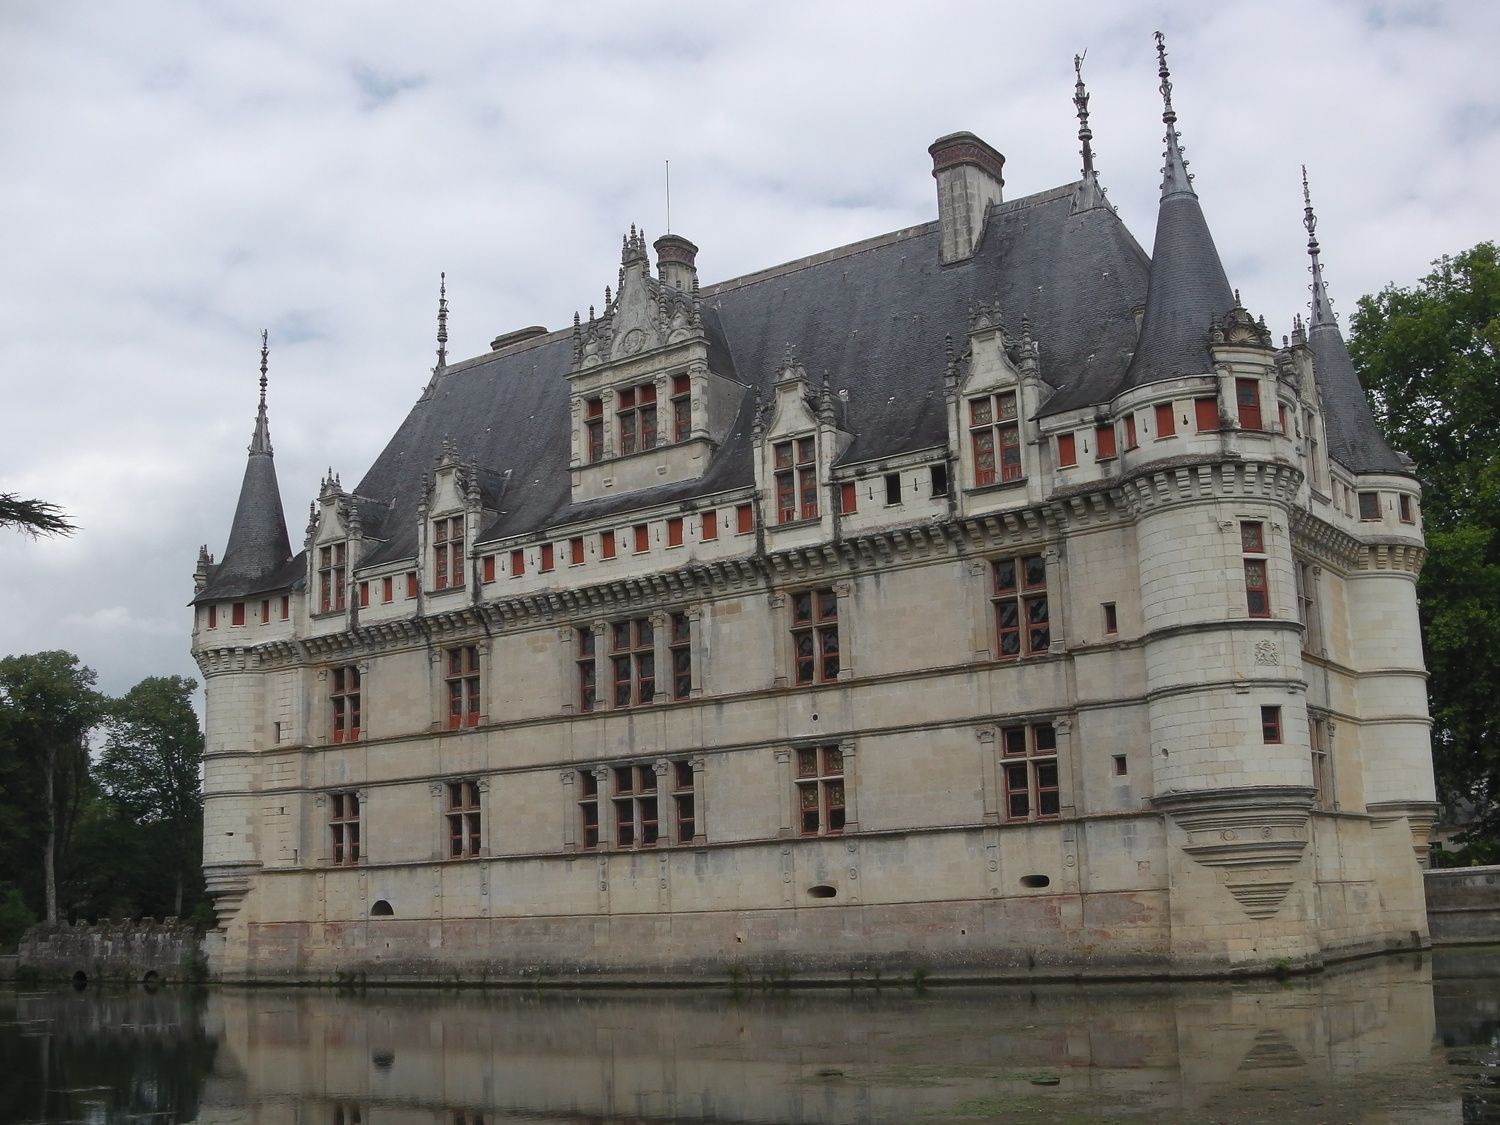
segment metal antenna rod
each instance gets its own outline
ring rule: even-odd
[[[666,205],[666,233],[671,233],[670,206],[670,159],[665,160],[665,183]]]

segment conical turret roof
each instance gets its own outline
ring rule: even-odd
[[[1127,388],[1181,376],[1206,373],[1213,369],[1207,345],[1209,326],[1235,306],[1235,299],[1187,170],[1175,127],[1176,115],[1171,102],[1171,86],[1162,36],[1157,32],[1160,86],[1163,99],[1166,148],[1161,199],[1152,255],[1145,310],[1138,343],[1124,382]]]

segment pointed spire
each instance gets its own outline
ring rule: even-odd
[[[437,352],[437,363],[435,371],[440,371],[446,368],[446,347],[448,340],[448,304],[446,296],[446,271],[440,273],[440,297],[438,305]]]
[[[1310,271],[1312,275],[1311,326],[1316,327],[1321,325],[1336,324],[1323,277],[1320,256],[1320,248],[1315,233],[1317,221],[1311,201],[1306,166],[1301,167],[1304,204],[1303,224],[1308,234],[1307,250],[1311,260]]]
[[[1075,55],[1074,62],[1076,79],[1074,101],[1080,126],[1078,135],[1081,144],[1082,174],[1085,179],[1094,174],[1091,130],[1089,126],[1088,111],[1089,97],[1081,75],[1081,68],[1084,55]]]
[[[268,331],[263,329],[260,363],[259,391],[259,402],[256,422],[248,451],[253,455],[271,456],[273,452],[269,435],[267,404],[268,366]]]
[[[1159,88],[1163,98],[1164,108],[1162,120],[1166,128],[1165,136],[1166,146],[1162,188],[1162,201],[1174,195],[1180,194],[1195,195],[1180,144],[1180,136],[1175,127],[1177,116],[1171,102],[1172,85],[1166,59],[1163,33],[1159,31],[1155,33],[1158,60]]]
[[[1145,309],[1137,344],[1124,385],[1138,386],[1171,378],[1210,373],[1215,369],[1208,348],[1209,327],[1237,304],[1197,196],[1187,176],[1178,143],[1163,38],[1159,31],[1156,36],[1159,75],[1165,110],[1162,119],[1167,128],[1167,163],[1153,246]]]

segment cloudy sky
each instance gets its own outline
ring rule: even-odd
[[[524,4],[177,0],[6,0],[0,10],[0,368],[0,489],[59,502],[83,529],[70,541],[0,536],[0,654],[61,647],[78,653],[113,693],[152,673],[192,673],[186,608],[198,544],[222,553],[252,430],[260,328],[271,330],[271,433],[294,546],[326,466],[355,483],[416,399],[433,363],[437,275],[448,271],[453,359],[481,353],[494,335],[531,323],[560,328],[615,280],[620,232],[634,220],[653,238],[664,229],[663,166],[672,161],[672,228],[699,243],[701,276],[709,283],[936,216],[927,145],[942,133],[972,129],[1006,154],[1007,198],[1077,178],[1072,56],[1085,49],[1097,162],[1111,198],[1144,247],[1151,245],[1162,143],[1152,31],[1166,31],[1183,142],[1231,281],[1280,335],[1307,300],[1298,164],[1308,164],[1335,308],[1349,311],[1360,294],[1421,277],[1430,259],[1496,236],[1494,193],[1500,178],[1500,3],[1278,2],[1205,4],[823,3]]]

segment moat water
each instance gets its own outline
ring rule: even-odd
[[[1500,947],[1378,959],[1282,982],[900,988],[786,992],[714,990],[628,993],[380,991],[346,994],[318,990],[70,988],[0,992],[0,1122],[281,1122],[331,1125],[710,1122],[800,1123],[1129,1122],[1167,1123],[1500,1122]]]

